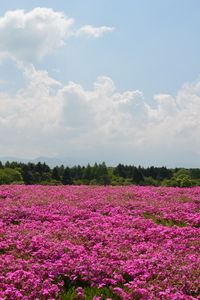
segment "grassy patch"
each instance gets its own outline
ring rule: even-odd
[[[78,287],[82,287],[83,291],[83,295],[82,299],[85,300],[93,300],[94,296],[102,297],[101,298],[102,300],[106,300],[108,298],[119,300],[122,299],[114,293],[109,287],[105,287],[99,288],[90,286],[90,284],[86,282],[77,280],[76,282],[72,282],[68,279],[64,279],[64,292],[61,296],[61,300],[74,300],[78,299],[78,295],[77,290]]]
[[[190,198],[184,195],[181,195],[179,199],[180,202],[185,203],[189,202],[193,202],[193,199]]]
[[[6,252],[6,249],[2,248],[0,250],[0,255],[3,254],[7,253]]]
[[[16,225],[20,225],[21,221],[19,220],[13,220],[12,219],[11,224]]]
[[[162,218],[148,212],[146,212],[145,211],[144,216],[147,219],[151,219],[155,224],[171,227],[173,226],[184,227],[188,225],[183,221],[174,221],[176,220]]]

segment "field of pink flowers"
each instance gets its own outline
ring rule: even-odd
[[[200,188],[163,188],[131,186],[127,187],[104,187],[70,186],[49,187],[45,186],[16,186],[0,186],[0,299],[16,300],[91,299],[136,299],[174,299],[181,300],[200,299]]]

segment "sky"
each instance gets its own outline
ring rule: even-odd
[[[70,162],[84,163],[105,162],[110,166],[120,163],[148,166],[152,165],[174,167],[200,167],[200,47],[199,31],[200,25],[200,2],[196,0],[125,0],[65,0],[49,1],[51,0],[25,1],[2,1],[0,7],[0,158],[9,157],[32,159],[39,157],[48,157]]]

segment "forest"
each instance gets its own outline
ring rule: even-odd
[[[48,185],[114,185],[132,185],[155,186],[166,186],[183,187],[200,186],[200,168],[192,168],[188,169],[184,168],[176,168],[172,169],[164,166],[158,167],[151,166],[146,168],[139,166],[119,164],[115,167],[110,167],[105,164],[105,162],[100,163],[96,163],[93,165],[81,166],[79,165],[71,167],[62,165],[51,168],[45,162],[31,163],[11,162],[7,161],[4,165],[0,160],[0,184],[22,184],[31,185],[35,184]]]

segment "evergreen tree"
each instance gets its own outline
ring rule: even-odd
[[[10,168],[10,162],[8,161],[7,160],[4,166],[6,168]]]
[[[81,179],[83,175],[83,171],[81,166],[79,165],[77,166],[76,175],[76,179]]]
[[[137,169],[139,168],[134,167],[133,174],[133,182],[135,182],[137,184],[141,183],[144,179],[144,178],[140,170]]]
[[[168,178],[172,177],[171,176],[170,171],[165,167],[160,167],[162,168],[157,168],[158,170],[157,174],[157,178],[158,180],[162,180]]]
[[[66,167],[64,171],[62,179],[62,183],[65,185],[68,185],[73,184],[73,183],[70,172],[70,168],[68,167]]]
[[[44,162],[42,165],[42,172],[46,173],[50,173],[51,171],[50,167]]]
[[[110,179],[108,174],[108,170],[106,165],[104,161],[101,165],[100,163],[97,169],[96,178],[95,178],[98,184],[101,184],[106,185],[110,184]]]
[[[28,185],[33,184],[38,182],[34,179],[36,179],[32,170],[27,167],[29,166],[25,165],[24,166],[22,170],[22,175],[24,183]]]
[[[64,172],[65,168],[63,164],[59,167],[58,166],[59,172],[60,177],[63,177]]]
[[[59,169],[57,166],[53,168],[52,173],[52,179],[59,181],[60,181],[61,178],[59,173]]]
[[[38,162],[35,166],[34,170],[40,174],[42,174],[44,171],[43,167],[41,163],[42,162]]]
[[[121,164],[117,164],[119,165],[114,169],[114,175],[121,177],[126,178],[126,175],[125,166]]]
[[[83,179],[85,179],[89,181],[93,179],[92,168],[90,165],[91,164],[88,164],[84,171],[83,175]]]

